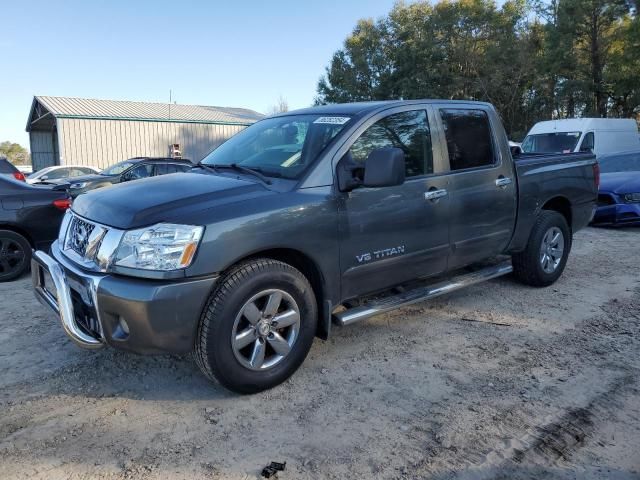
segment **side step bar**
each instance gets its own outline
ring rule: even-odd
[[[378,300],[374,300],[366,304],[339,312],[333,315],[338,324],[344,326],[399,308],[403,307],[461,289],[471,285],[511,273],[513,269],[510,260],[472,272],[459,275],[447,280],[430,285],[417,288]]]

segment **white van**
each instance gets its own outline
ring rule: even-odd
[[[592,151],[597,156],[604,154],[621,152],[640,149],[640,140],[636,120],[630,119],[579,118],[545,121],[536,123],[526,136],[522,144],[522,152],[527,153],[565,153],[585,151]]]

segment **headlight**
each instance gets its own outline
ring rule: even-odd
[[[125,232],[115,254],[114,264],[118,266],[147,270],[168,271],[186,268],[191,264],[197,250],[204,228],[200,226],[169,224],[162,223],[150,227]]]
[[[626,203],[633,203],[640,202],[640,193],[628,193],[623,196]]]

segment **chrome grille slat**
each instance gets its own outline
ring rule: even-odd
[[[62,253],[70,260],[85,269],[96,271],[106,271],[123,234],[122,230],[106,226],[81,217],[71,210],[65,218],[60,235],[60,244],[62,248]]]
[[[84,220],[76,216],[74,216],[71,221],[71,225],[68,231],[68,238],[66,243],[67,247],[71,249],[79,255],[85,257],[91,234],[96,226],[95,224]]]

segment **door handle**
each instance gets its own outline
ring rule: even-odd
[[[424,196],[426,200],[429,200],[434,201],[439,199],[448,195],[448,193],[446,189],[434,189],[436,190],[431,190],[427,192],[425,192]]]
[[[512,179],[507,177],[501,177],[497,179],[496,179],[495,183],[497,187],[502,188],[504,188],[512,183]]]

